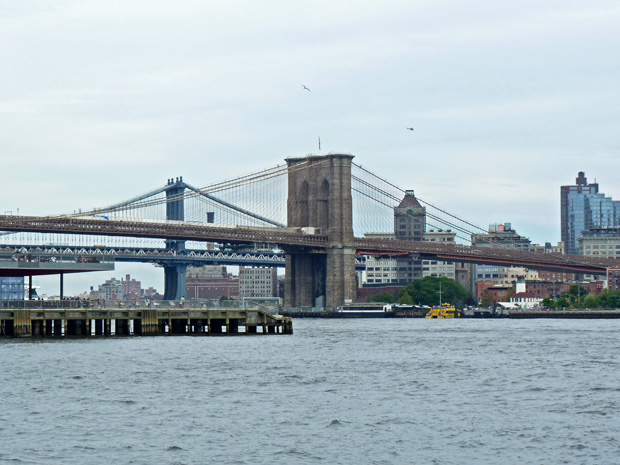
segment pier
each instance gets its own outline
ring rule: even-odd
[[[616,319],[620,318],[620,311],[616,310],[591,310],[587,311],[573,310],[559,311],[516,311],[508,313],[508,318],[513,319]]]
[[[72,302],[41,302],[37,308],[0,308],[0,337],[35,337],[39,338],[140,336],[187,335],[204,336],[293,334],[292,318],[272,314],[257,308],[197,308],[191,305],[169,304],[156,307],[120,306],[113,308],[81,307]],[[68,304],[71,308],[60,308]]]

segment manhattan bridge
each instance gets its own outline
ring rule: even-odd
[[[486,233],[484,229],[418,197],[425,210],[427,227],[448,228],[455,232],[459,243],[446,243],[369,238],[367,233],[394,233],[394,211],[405,194],[404,190],[353,162],[353,155],[329,154],[286,159],[286,164],[199,188],[180,177],[168,179],[164,185],[132,198],[88,211],[46,216],[0,215],[0,276],[26,276],[98,270],[117,262],[143,262],[162,267],[165,274],[165,299],[174,300],[185,296],[185,275],[187,267],[214,264],[285,267],[286,307],[336,307],[355,297],[357,287],[355,270],[363,269],[365,256],[410,256],[421,259],[524,267],[534,269],[599,274],[619,265],[614,259],[530,252],[509,247],[474,247],[467,245],[472,234]]]

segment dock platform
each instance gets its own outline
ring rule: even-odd
[[[620,311],[616,310],[590,310],[588,311],[574,310],[556,311],[517,311],[508,313],[508,318],[513,319],[616,319],[620,318]]]
[[[0,337],[93,337],[187,335],[204,336],[293,334],[292,318],[269,314],[265,310],[246,308],[184,308],[176,306],[163,308],[0,308]]]

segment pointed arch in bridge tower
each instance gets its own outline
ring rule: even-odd
[[[287,159],[288,177],[287,227],[317,228],[328,236],[329,243],[325,253],[290,248],[287,252],[286,265],[285,298],[288,307],[319,307],[332,308],[342,305],[345,301],[354,299],[356,295],[355,256],[352,222],[351,165],[354,156],[348,154],[331,154],[323,156],[313,156]]]
[[[307,180],[303,180],[300,185],[297,197],[298,201],[296,206],[297,220],[300,224],[308,224],[309,222],[308,200],[310,191]]]

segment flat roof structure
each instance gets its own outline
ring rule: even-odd
[[[46,275],[62,274],[86,272],[101,271],[110,271],[114,270],[114,262],[89,262],[59,261],[53,262],[4,260],[0,258],[0,276],[20,277]]]

